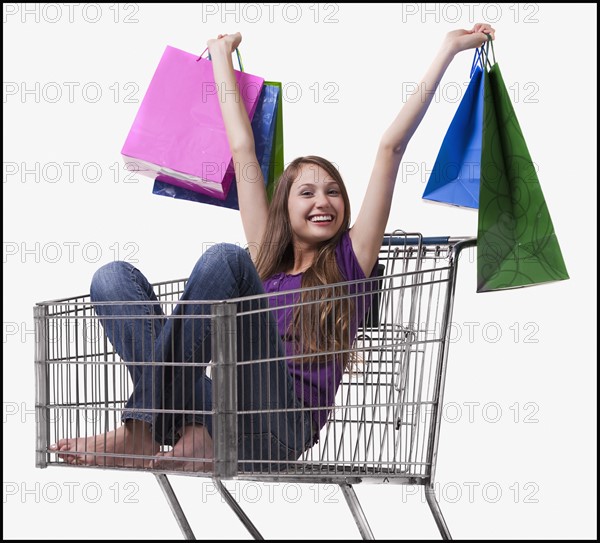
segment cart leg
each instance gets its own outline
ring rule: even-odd
[[[155,474],[157,480],[167,500],[185,539],[192,540],[196,539],[182,509],[169,481],[168,480],[166,474]]]
[[[444,519],[438,502],[436,498],[435,493],[433,486],[426,485],[425,488],[425,495],[430,508],[443,539],[448,540],[452,539],[448,528]]]
[[[223,484],[220,479],[213,478],[213,481],[218,491],[235,513],[255,540],[262,540],[264,539],[258,530],[251,521]]]
[[[360,532],[362,539],[367,540],[373,540],[375,539],[369,525],[352,485],[344,483],[339,485],[341,488],[345,498]]]

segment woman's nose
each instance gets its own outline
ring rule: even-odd
[[[319,195],[321,196],[317,196],[317,198],[316,207],[321,208],[327,208],[330,206],[329,201],[326,195]]]

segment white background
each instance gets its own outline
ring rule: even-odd
[[[475,258],[461,261],[454,316],[456,336],[451,346],[437,474],[442,509],[454,538],[596,538],[596,95],[596,5],[501,4],[307,5],[278,4],[224,5],[105,4],[4,4],[4,88],[4,316],[3,320],[4,384],[4,538],[180,538],[180,533],[154,478],[147,474],[81,469],[35,469],[33,306],[36,302],[87,293],[92,273],[102,264],[116,258],[132,260],[153,281],[186,277],[208,241],[244,242],[238,212],[152,195],[149,178],[126,178],[119,152],[166,44],[200,54],[208,39],[220,33],[242,31],[245,70],[287,84],[284,102],[285,161],[304,154],[321,154],[338,164],[348,186],[355,215],[365,190],[379,138],[425,71],[446,32],[486,20],[497,28],[496,55],[535,163],[571,280],[507,292],[475,294]],[[432,235],[476,235],[477,212],[425,203],[421,196],[441,142],[467,83],[473,54],[466,51],[457,57],[445,75],[439,94],[407,150],[397,185],[388,227]],[[358,538],[358,533],[339,489],[251,484],[231,485],[266,538]],[[436,538],[440,536],[421,494],[413,488],[362,485],[356,489],[377,538]],[[248,538],[248,534],[209,484],[197,479],[175,478],[173,482],[198,538]]]

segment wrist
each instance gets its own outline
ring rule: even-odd
[[[459,51],[458,45],[455,40],[447,38],[443,42],[440,48],[439,53],[440,55],[445,57],[450,62]]]
[[[230,56],[232,52],[229,47],[227,43],[223,40],[211,40],[208,44],[208,49],[211,56],[219,56],[221,57]]]

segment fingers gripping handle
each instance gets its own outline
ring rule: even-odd
[[[470,72],[470,77],[472,77],[474,70],[478,65],[482,70],[486,67],[491,68],[496,62],[492,36],[486,33],[487,38],[487,42],[483,44],[475,50],[472,66]],[[489,53],[490,46],[491,46],[493,65],[491,61],[490,63]]]

